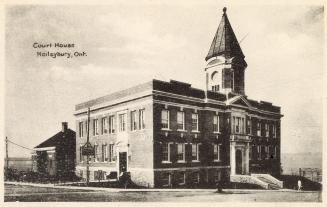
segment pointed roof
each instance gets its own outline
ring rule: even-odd
[[[61,131],[56,134],[43,142],[35,147],[33,148],[37,148],[54,147],[63,145],[63,143],[69,139],[74,140],[75,140],[76,132],[70,129],[67,129],[66,133]]]
[[[217,56],[222,55],[228,58],[238,56],[244,58],[244,56],[236,37],[228,19],[226,12],[226,7],[224,7],[223,12],[222,18],[210,48],[208,53],[205,59],[206,61],[211,58]]]

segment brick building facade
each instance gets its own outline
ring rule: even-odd
[[[130,171],[132,181],[139,185],[151,187],[161,187],[194,186],[215,184],[219,180],[229,181],[232,175],[248,175],[252,173],[279,174],[280,168],[280,108],[268,102],[251,100],[245,95],[244,84],[244,71],[247,66],[244,56],[231,27],[224,8],[224,13],[206,59],[207,65],[205,69],[206,81],[206,90],[192,88],[190,84],[172,80],[168,82],[155,80],[124,90],[76,105],[75,111],[76,123],[76,158],[77,162],[76,173],[82,177],[86,177],[85,157],[81,154],[82,146],[86,143],[87,123],[87,111],[90,107],[90,142],[94,146],[95,154],[90,161],[91,180],[105,180],[114,175],[118,175],[123,171]]]

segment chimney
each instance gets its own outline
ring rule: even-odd
[[[68,123],[66,122],[62,122],[62,132],[66,132],[68,128]]]

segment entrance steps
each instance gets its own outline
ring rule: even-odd
[[[244,183],[257,185],[265,189],[279,189],[283,188],[283,182],[279,180],[268,174],[253,174],[249,175],[232,175],[230,176],[230,180],[231,182],[240,183]]]

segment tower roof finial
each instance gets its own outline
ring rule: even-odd
[[[226,12],[227,8],[225,6],[223,9],[223,14],[216,33],[208,53],[205,59],[206,61],[213,57],[221,56],[222,55],[228,58],[239,56],[238,57],[244,58],[244,56],[236,37],[228,19],[227,16]]]
[[[223,9],[223,13],[225,14],[227,10],[227,8],[225,6]]]

